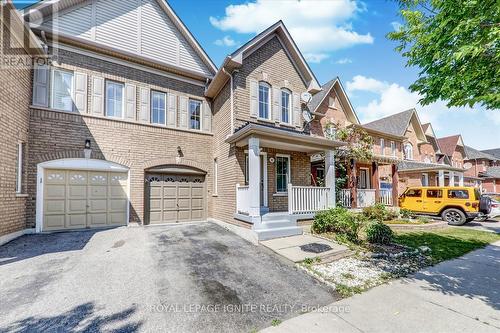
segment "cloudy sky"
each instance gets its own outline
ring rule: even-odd
[[[361,1],[345,0],[305,0],[301,1],[279,0],[224,1],[216,0],[191,2],[186,0],[169,0],[171,5],[217,65],[221,64],[225,56],[259,32],[280,19],[284,22],[321,83],[325,82],[336,76],[340,77],[362,122],[366,122],[414,107],[418,110],[422,122],[431,122],[438,136],[446,136],[461,133],[466,144],[481,149],[500,147],[500,110],[488,111],[480,107],[448,109],[443,101],[423,107],[418,104],[419,96],[409,91],[408,87],[417,77],[419,68],[406,68],[404,59],[394,50],[396,44],[386,39],[385,35],[402,24],[396,3],[390,0]]]

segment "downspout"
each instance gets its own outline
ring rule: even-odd
[[[234,108],[233,89],[233,73],[234,71],[230,73],[227,72],[224,67],[222,67],[222,71],[227,75],[229,76],[230,80],[230,132],[229,136],[232,136],[230,135],[234,134]]]

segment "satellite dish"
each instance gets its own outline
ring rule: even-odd
[[[305,119],[306,123],[310,123],[313,119],[313,117],[309,111],[305,110],[302,113],[303,118]]]
[[[473,165],[469,162],[467,162],[463,164],[463,168],[466,170],[470,169],[470,167],[471,169]]]
[[[307,92],[303,92],[301,95],[301,101],[306,104],[309,103],[312,98],[312,95],[311,94]]]

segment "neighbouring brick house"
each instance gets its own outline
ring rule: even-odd
[[[466,168],[465,175],[465,184],[469,186],[474,186],[480,188],[483,192],[492,193],[500,193],[500,158],[490,154],[485,151],[480,151],[468,146],[465,146],[465,150],[467,157],[463,166]]]
[[[29,107],[31,100],[31,68],[24,65],[10,66],[3,62],[0,68],[0,132],[2,136],[0,143],[0,244],[11,239],[24,232],[26,226],[27,180],[28,152],[27,145],[29,138]],[[2,49],[2,62],[9,58],[16,59],[29,58],[33,56],[43,56],[43,49],[32,32],[28,29],[24,29],[23,20],[16,12],[11,2],[2,2],[0,12],[2,16],[0,22]],[[25,40],[31,42],[31,47],[26,45]]]
[[[369,206],[377,202],[381,202],[387,205],[393,205],[397,198],[397,192],[393,192],[393,184],[397,184],[396,164],[401,160],[401,148],[404,137],[364,126],[362,126],[343,88],[339,78],[335,78],[322,86],[322,91],[314,95],[308,105],[309,109],[314,116],[310,126],[312,135],[323,136],[335,136],[334,130],[355,126],[361,127],[371,136],[373,143],[372,150],[373,156],[370,161],[346,161],[346,168],[350,178],[351,174],[355,184],[349,187],[346,183],[346,189],[341,190],[338,200],[343,206],[355,208]],[[325,164],[322,155],[312,156],[311,178],[315,185],[322,185]]]

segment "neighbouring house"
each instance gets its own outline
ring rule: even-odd
[[[484,151],[480,151],[466,145],[465,148],[467,158],[464,162],[464,167],[466,168],[465,175],[465,183],[470,186],[474,186],[480,188],[483,192],[494,193],[500,192],[500,158],[493,155],[489,154]]]
[[[383,203],[390,206],[397,203],[397,192],[393,192],[393,184],[397,184],[396,166],[401,159],[401,150],[403,137],[375,129],[367,128],[361,125],[359,119],[352,106],[339,78],[335,78],[322,86],[322,90],[313,96],[308,105],[308,109],[314,117],[310,127],[311,134],[325,137],[329,135],[335,137],[335,129],[340,129],[355,126],[363,128],[371,137],[373,141],[373,158],[368,161],[345,161],[349,177],[354,180],[354,184],[346,184],[346,188],[340,191],[338,201],[341,205],[351,208],[358,208],[370,206],[377,202]],[[323,155],[314,155],[312,158],[311,175],[313,183],[320,186],[325,174],[325,165]]]
[[[27,59],[29,63],[31,57],[44,57],[44,50],[34,34],[24,25],[24,21],[15,9],[10,1],[2,1],[0,11],[2,16],[0,25],[2,48],[2,63],[0,67],[0,100],[1,104],[0,111],[0,131],[2,138],[0,145],[0,210],[1,214],[0,227],[0,244],[20,235],[26,230],[26,207],[28,200],[27,178],[29,129],[29,106],[31,102],[31,67],[20,64],[14,66],[8,65],[7,60]]]
[[[22,12],[32,31],[48,50],[52,61],[38,64],[31,73],[28,69],[19,83],[14,76],[2,85],[16,81],[24,99],[16,102],[25,118],[25,125],[13,140],[26,142],[23,197],[22,216],[16,217],[19,228],[35,228],[37,232],[120,226],[133,222],[145,225],[213,220],[237,225],[253,230],[257,240],[303,233],[298,224],[311,220],[316,212],[335,205],[334,149],[345,143],[310,134],[302,114],[306,109],[303,93],[317,94],[321,87],[283,23],[277,22],[229,55],[218,69],[169,5],[162,0],[120,1],[107,0],[77,1],[58,0],[36,2]],[[311,155],[321,152],[326,156],[325,187],[311,186]],[[14,164],[17,148],[13,147],[7,161]],[[11,179],[16,179],[13,165]]]
[[[402,194],[407,187],[412,186],[451,186],[463,184],[463,168],[458,166],[453,166],[447,163],[449,158],[444,151],[432,128],[431,124],[421,124],[417,113],[413,108],[369,123],[363,126],[367,128],[390,133],[404,138],[402,151],[403,153],[403,160],[397,165],[398,183],[398,195]]]

